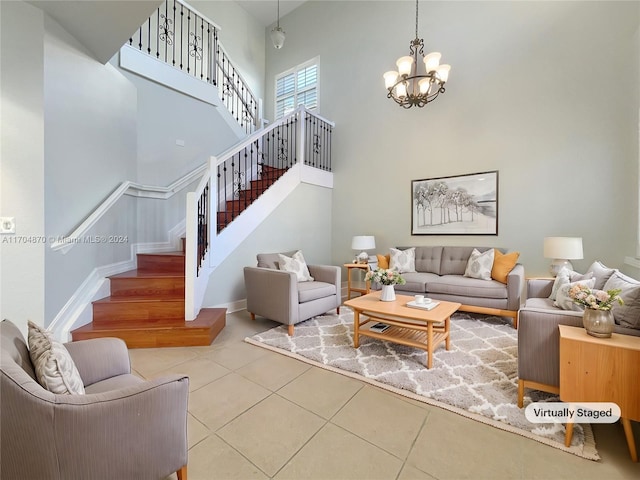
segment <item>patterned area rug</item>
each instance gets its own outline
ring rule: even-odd
[[[359,349],[353,349],[353,313],[345,306],[343,312],[339,315],[323,315],[296,325],[294,337],[288,337],[286,326],[280,326],[244,340],[248,343],[273,350],[326,369],[356,378],[408,397],[427,403],[591,460],[599,460],[590,424],[575,425],[571,447],[564,446],[564,424],[533,424],[526,420],[524,410],[517,407],[517,332],[501,318],[476,315],[458,312],[451,319],[451,351],[446,351],[443,344],[434,352],[433,369],[425,369],[426,351],[361,336]],[[525,406],[530,402],[560,401],[556,396],[536,391],[527,391]]]

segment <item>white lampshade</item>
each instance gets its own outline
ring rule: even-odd
[[[432,52],[425,56],[423,60],[425,64],[426,72],[428,73],[435,70],[439,65],[441,57],[441,53],[437,52]]]
[[[439,66],[436,70],[436,74],[439,79],[440,79],[442,83],[446,83],[448,81],[449,71],[450,73],[451,66],[447,64],[444,64]]]
[[[281,49],[284,43],[285,39],[285,33],[282,29],[281,27],[277,27],[273,29],[272,29],[270,33],[271,38],[275,48],[277,49]]]
[[[398,68],[399,75],[410,75],[414,59],[410,56],[403,56],[397,60],[396,64]]]
[[[403,83],[401,83],[396,86],[396,96],[399,98],[403,98],[407,96],[407,92],[406,85]]]
[[[545,237],[544,242],[543,253],[544,257],[553,259],[550,268],[551,275],[556,276],[560,269],[566,266],[570,269],[574,268],[569,260],[574,259],[583,259],[583,246],[581,237]]]
[[[421,79],[418,83],[421,95],[422,94],[428,94],[430,88],[431,82],[429,78],[423,78],[425,79]]]
[[[394,71],[387,71],[383,76],[385,80],[385,87],[388,89],[394,86],[396,82],[399,75],[398,72]]]
[[[368,250],[375,249],[375,236],[354,236],[352,239],[351,249],[356,250]]]

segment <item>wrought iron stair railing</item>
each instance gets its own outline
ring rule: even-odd
[[[187,196],[187,233],[186,237],[187,263],[186,287],[187,303],[186,319],[195,318],[201,306],[197,295],[205,290],[208,276],[211,271],[207,259],[216,237],[235,219],[239,216],[283,175],[296,164],[302,164],[328,172],[332,171],[331,154],[333,123],[301,106],[289,115],[252,134],[238,144],[217,157],[211,157],[209,167],[196,190]]]
[[[229,111],[246,133],[251,133],[256,130],[259,122],[259,102],[240,73],[233,65],[219,40],[220,27],[182,0],[166,0],[147,20],[129,40],[129,45],[198,79],[218,87],[218,95]]]

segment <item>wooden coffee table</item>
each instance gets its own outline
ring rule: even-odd
[[[439,301],[439,305],[431,310],[424,310],[405,306],[415,298],[408,296],[396,295],[396,300],[391,302],[384,302],[380,300],[380,292],[378,291],[349,300],[343,303],[354,311],[354,347],[358,349],[360,335],[371,337],[421,349],[427,352],[426,368],[431,368],[433,360],[433,350],[444,341],[446,350],[450,349],[450,316],[457,311],[461,304],[447,301]],[[379,322],[392,326],[384,332],[380,333],[360,328],[371,322],[375,323]],[[361,320],[361,314],[367,317]]]

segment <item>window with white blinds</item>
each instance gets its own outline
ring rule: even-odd
[[[318,106],[319,70],[319,56],[313,59],[276,76],[275,83],[275,119],[280,118],[290,113],[300,105],[304,104],[308,110],[317,110]]]

